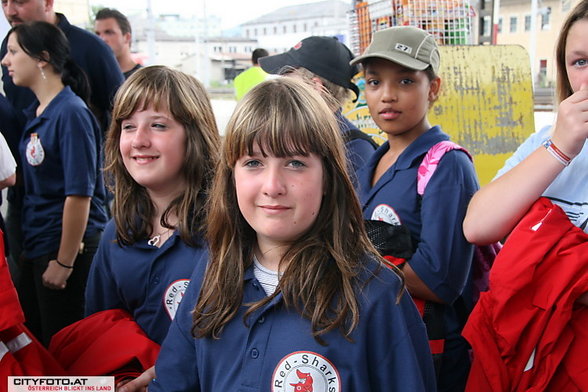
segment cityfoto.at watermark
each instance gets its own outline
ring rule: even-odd
[[[98,377],[94,376],[90,377],[54,377],[48,376],[28,377],[22,377],[10,376],[8,379],[8,392],[54,391],[79,391],[83,392],[90,391],[94,392],[99,391],[107,392],[110,391],[114,392],[114,377],[110,376]]]

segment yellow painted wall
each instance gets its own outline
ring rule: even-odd
[[[512,45],[500,45],[496,46],[440,46],[441,64],[442,92],[440,97],[429,113],[430,123],[441,125],[442,129],[451,136],[452,140],[466,148],[474,156],[474,162],[481,185],[488,183],[502,166],[504,162],[534,130],[533,97],[528,54],[523,47]],[[356,103],[349,103],[344,109],[345,115],[359,127],[381,144],[387,137],[379,131],[370,116],[363,94],[364,81],[359,74],[356,81],[362,92]]]

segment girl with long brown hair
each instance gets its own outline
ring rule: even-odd
[[[188,390],[205,391],[235,391],[244,388],[253,391],[287,391],[300,390],[331,391],[434,390],[434,373],[423,323],[409,296],[404,294],[402,274],[393,267],[386,267],[366,237],[360,207],[347,172],[343,142],[332,112],[318,93],[301,81],[288,78],[277,78],[258,85],[240,102],[229,123],[211,192],[207,221],[207,238],[210,248],[209,266],[197,265],[190,285],[162,348],[156,367],[157,377],[148,388],[152,391]]]
[[[90,272],[86,294],[86,315],[108,309],[124,309],[130,313],[150,339],[161,343],[174,316],[195,265],[208,252],[202,234],[205,201],[212,178],[220,141],[211,105],[205,89],[194,77],[164,66],[151,66],[139,70],[125,82],[115,97],[111,126],[107,136],[105,151],[106,160],[105,173],[114,192],[113,219],[108,223]]]

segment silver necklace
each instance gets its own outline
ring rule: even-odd
[[[155,235],[151,238],[148,241],[148,245],[156,247],[159,243],[161,239],[161,236],[170,232],[172,230],[168,228],[167,230],[163,231],[162,232]]]

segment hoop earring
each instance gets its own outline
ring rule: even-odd
[[[39,67],[40,72],[43,80],[47,80],[46,76],[42,67]]]

